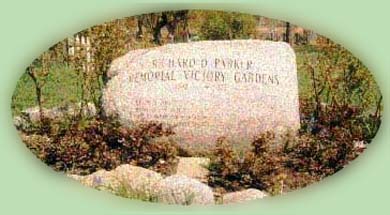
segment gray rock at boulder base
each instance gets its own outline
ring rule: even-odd
[[[113,171],[116,177],[121,183],[127,192],[129,197],[146,200],[154,200],[154,193],[153,186],[164,178],[157,172],[140,167],[127,164],[118,167]]]
[[[190,205],[194,204],[199,205],[206,205],[215,204],[214,200],[213,191],[209,186],[189,177],[180,175],[174,175],[166,178],[156,183],[153,189],[154,190],[157,202],[160,202],[170,204]]]
[[[196,179],[204,183],[207,183],[207,179],[209,174],[209,170],[207,168],[210,162],[210,158],[198,157],[179,157],[178,165],[177,166],[176,175],[183,175],[192,178]]]
[[[96,172],[85,176],[73,175],[68,176],[80,182],[84,185],[98,189],[108,191],[113,193],[124,197],[140,199],[145,200],[151,200],[154,198],[152,190],[153,185],[164,178],[158,173],[141,167],[138,167],[127,164],[118,166],[116,169],[110,171],[100,170]]]
[[[72,116],[73,116],[79,113],[81,106],[80,102],[76,104],[74,104],[65,106],[50,108],[42,108],[42,110],[44,117],[51,119],[56,119],[67,116],[67,115]],[[22,117],[34,123],[40,121],[40,115],[39,108],[40,107],[36,106],[34,107],[28,108],[22,111],[21,113]],[[81,109],[81,114],[84,116],[93,116],[97,113],[95,105],[92,103],[88,103],[84,105],[82,111]]]
[[[74,175],[67,175],[70,177],[78,181],[84,185],[90,187],[111,192],[113,193],[117,193],[121,187],[121,183],[116,176],[114,171],[99,170],[89,175],[84,176]]]
[[[268,195],[264,192],[257,189],[256,189],[251,188],[246,190],[228,193],[224,194],[222,197],[222,203],[224,204],[237,203],[241,203],[247,201],[258,199],[261,199],[267,196]]]

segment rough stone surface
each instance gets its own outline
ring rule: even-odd
[[[257,199],[261,199],[267,196],[267,194],[266,193],[256,189],[251,188],[246,190],[235,192],[224,194],[222,198],[223,204],[235,203],[239,203],[243,202]]]
[[[186,176],[177,175],[173,175],[166,178],[156,183],[153,190],[154,190],[157,201],[160,202],[170,204],[179,204],[184,205],[199,204],[203,205],[214,204],[214,198],[213,193],[211,188],[205,184],[202,183],[197,180],[190,178]]]
[[[66,116],[73,116],[79,113],[81,104],[79,103],[75,103],[77,104],[73,104],[66,106],[56,107],[48,109],[49,108],[42,108],[43,116],[49,119],[60,119]],[[17,127],[19,125],[22,120],[24,124],[25,123],[36,123],[40,121],[40,115],[39,108],[40,107],[36,106],[34,107],[28,108],[24,110],[21,112],[21,116],[17,116],[14,118],[14,122]],[[96,115],[97,111],[95,105],[92,103],[86,103],[81,111],[81,114],[88,117]]]
[[[29,129],[30,125],[29,121],[23,117],[19,116],[15,116],[13,119],[13,122],[15,126],[18,130],[22,130],[23,131]]]
[[[188,177],[196,179],[202,182],[207,183],[207,179],[209,172],[207,168],[210,162],[210,158],[196,157],[180,157],[178,163],[176,173],[176,175],[181,175],[188,176]]]
[[[164,178],[158,173],[141,167],[139,167],[130,165],[126,164],[127,165],[122,165],[118,167],[114,170],[115,175],[122,184],[131,197],[135,197],[143,199],[149,199],[154,198],[153,192],[153,186],[158,182]]]
[[[154,121],[173,126],[176,133],[183,145],[193,144],[214,144],[217,138],[224,136],[238,142],[246,142],[262,131],[269,130],[279,131],[287,128],[294,129],[299,128],[298,86],[295,55],[293,50],[287,43],[256,40],[235,40],[231,41],[207,41],[166,45],[149,49],[132,51],[114,61],[108,74],[111,76],[103,95],[105,111],[108,115],[118,115],[123,122],[129,125]]]
[[[80,181],[84,185],[102,190],[108,191],[118,195],[126,195],[123,197],[138,198],[136,199],[150,200],[154,198],[152,194],[152,188],[156,182],[162,180],[162,176],[158,173],[144,168],[126,164],[117,167],[117,168],[111,171],[101,170],[86,176],[70,175],[69,176],[74,179]]]
[[[24,116],[30,121],[34,123],[39,122],[40,118],[39,106],[35,106],[22,111],[22,116]],[[52,119],[59,118],[63,116],[62,112],[59,111],[58,108],[49,109],[45,108],[44,108],[42,110],[44,116],[50,119]]]
[[[96,188],[96,189],[109,191],[115,193],[117,193],[121,185],[121,183],[116,176],[113,171],[100,170],[88,175],[84,176],[74,175],[68,175],[72,178],[78,181],[84,185],[89,187]]]

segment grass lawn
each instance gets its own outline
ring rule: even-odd
[[[51,68],[49,73],[45,80],[46,80],[44,87],[42,89],[43,107],[47,108],[51,108],[57,106],[63,106],[68,104],[80,102],[82,90],[81,89],[81,84],[82,76],[72,69],[66,66],[58,66]],[[14,115],[18,115],[23,110],[30,107],[37,106],[36,96],[36,92],[34,84],[31,78],[25,73],[21,77],[16,86],[13,97],[12,106],[12,110]]]

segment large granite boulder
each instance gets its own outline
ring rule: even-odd
[[[287,129],[296,130],[300,127],[297,72],[295,54],[289,44],[282,42],[278,42],[255,40],[233,40],[231,41],[207,41],[173,44],[147,49],[131,51],[122,57],[114,60],[108,73],[110,77],[103,94],[103,106],[106,114],[118,116],[123,124],[131,126],[151,122],[158,122],[171,126],[183,146],[196,146],[204,148],[209,146],[213,146],[217,139],[223,136],[235,142],[250,142],[254,136],[265,131],[272,130],[276,132],[283,131]]]

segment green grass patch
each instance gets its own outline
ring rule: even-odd
[[[52,66],[49,73],[45,79],[45,83],[42,89],[43,107],[46,108],[50,108],[58,106],[66,106],[64,105],[80,102],[82,97],[82,83],[83,79],[82,75],[77,72],[73,69],[67,66],[62,65]],[[21,111],[38,105],[36,97],[36,92],[33,80],[31,78],[27,73],[24,73],[19,80],[17,84],[13,95],[12,104],[12,110],[14,115],[19,115]]]

